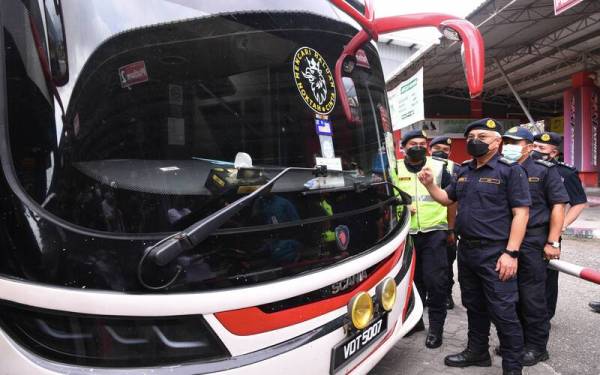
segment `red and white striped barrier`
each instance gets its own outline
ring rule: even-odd
[[[584,267],[564,261],[558,260],[551,260],[549,263],[550,268],[554,269],[561,272],[592,282],[596,284],[600,284],[600,272],[596,270],[589,268]]]

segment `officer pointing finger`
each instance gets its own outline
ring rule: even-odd
[[[463,304],[467,308],[468,322],[468,346],[463,352],[445,357],[445,364],[453,367],[490,366],[489,344],[490,320],[496,325],[501,345],[503,374],[522,374],[521,356],[523,351],[523,335],[516,308],[518,298],[517,273],[519,251],[526,229],[531,201],[525,172],[520,165],[500,157],[498,153],[501,142],[501,124],[493,119],[486,118],[469,124],[465,131],[467,151],[475,158],[464,163],[459,167],[455,180],[444,190],[434,184],[429,170],[422,171],[419,177],[434,199],[446,206],[458,201],[456,231],[459,237],[458,254],[459,279]]]

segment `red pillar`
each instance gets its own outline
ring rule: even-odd
[[[471,118],[475,118],[478,119],[483,118],[483,108],[482,101],[480,97],[476,98],[472,98],[470,101],[470,112]]]
[[[571,164],[578,168],[584,186],[598,186],[598,178],[600,155],[599,145],[600,139],[598,118],[599,90],[594,83],[595,74],[591,72],[580,72],[572,75],[572,88],[564,91],[564,117],[565,121],[564,132],[564,158],[566,163]]]

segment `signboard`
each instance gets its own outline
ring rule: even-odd
[[[558,15],[563,12],[582,2],[584,0],[554,0],[554,9],[555,15]]]
[[[424,119],[423,83],[423,67],[416,74],[401,83],[395,88],[388,93],[390,112],[392,120],[393,130],[402,129]]]
[[[561,134],[563,133],[564,125],[564,117],[560,116],[561,117],[554,117],[550,119],[549,126],[549,130],[556,133]]]

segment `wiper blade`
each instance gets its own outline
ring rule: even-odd
[[[145,254],[158,266],[165,266],[184,252],[191,249],[199,244],[228,221],[241,210],[250,204],[258,197],[269,192],[271,187],[282,177],[291,171],[299,171],[297,170],[311,171],[318,176],[323,176],[327,175],[327,168],[324,166],[318,166],[314,168],[290,167],[284,169],[262,186],[248,195],[241,198],[213,213],[183,230],[168,237],[160,241],[146,250]]]
[[[369,182],[363,181],[358,181],[353,184],[347,186],[330,188],[314,189],[302,192],[302,195],[306,196],[307,195],[328,193],[333,192],[352,191],[360,193],[367,190],[372,187],[382,185],[388,185],[398,192],[398,200],[397,205],[409,205],[413,202],[411,196],[396,186],[392,183],[388,181]]]

